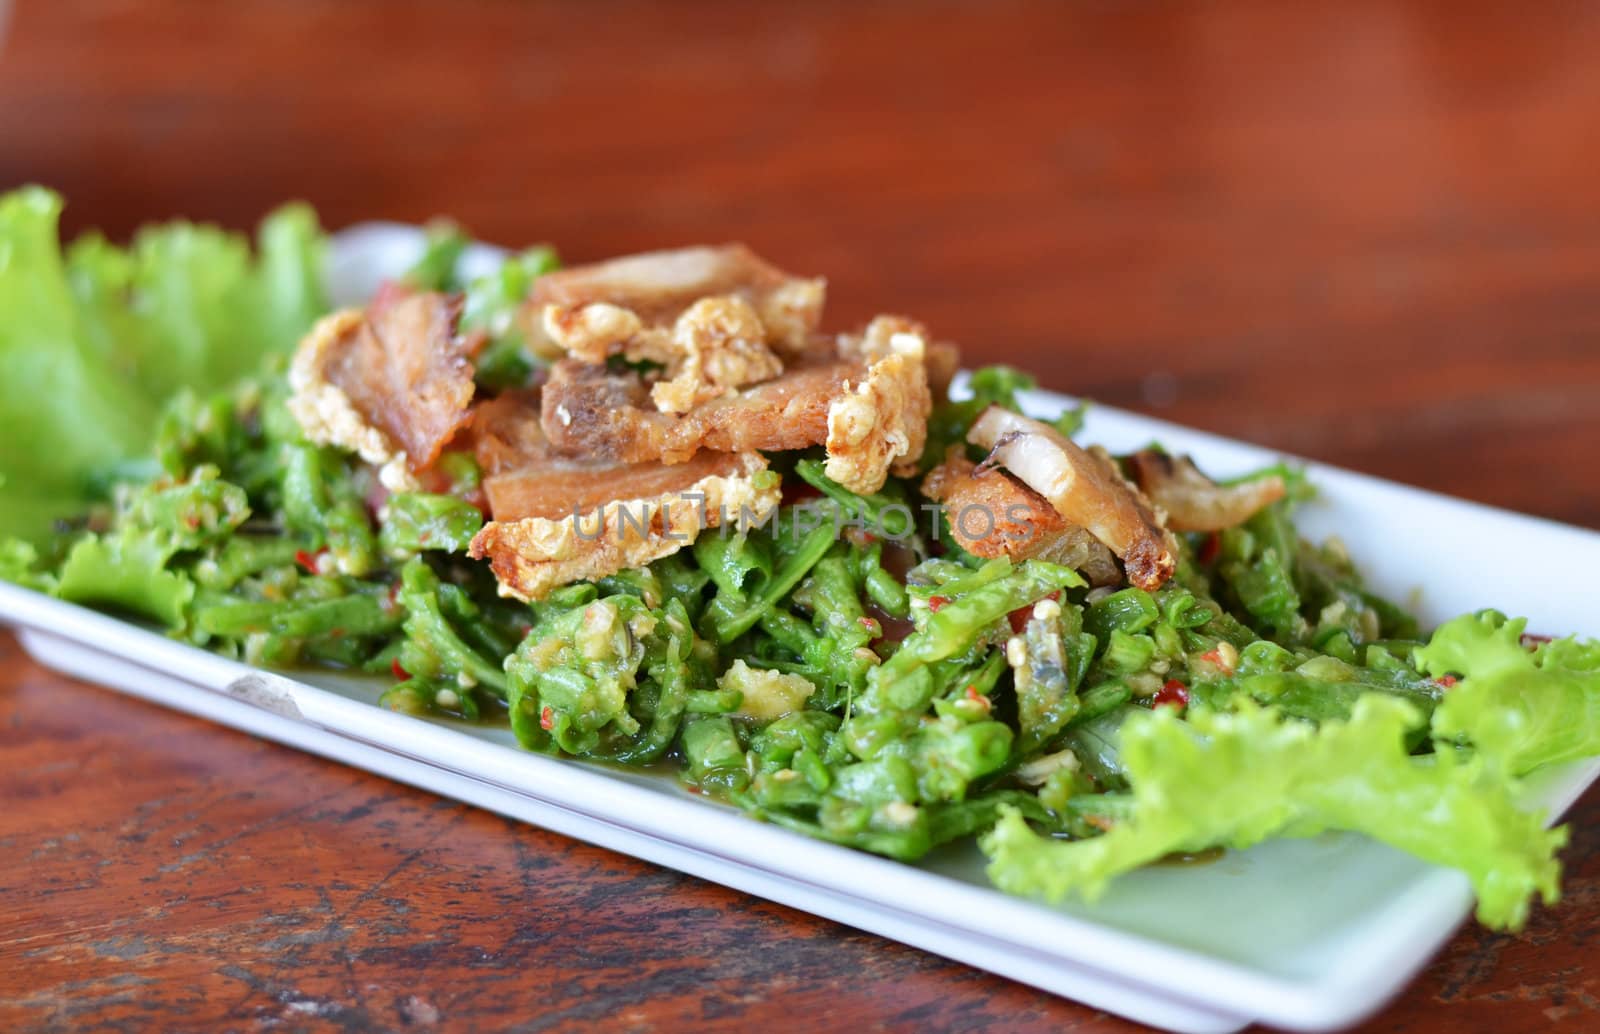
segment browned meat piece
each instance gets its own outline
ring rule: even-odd
[[[829,407],[825,473],[834,481],[858,493],[870,493],[881,487],[889,471],[904,477],[915,473],[926,442],[926,426],[932,403],[926,368],[927,332],[920,324],[902,317],[877,316],[860,335],[841,335],[838,345],[840,355],[864,359],[869,365],[865,379],[857,384],[845,384],[843,394]]]
[[[542,432],[535,392],[512,392],[479,406],[471,425],[492,520],[472,542],[471,556],[489,559],[503,594],[533,601],[568,582],[599,578],[667,556],[688,544],[701,529],[719,526],[722,521],[762,523],[777,505],[782,494],[776,476],[757,477],[766,469],[765,460],[757,453],[701,452],[672,467],[658,462],[623,464],[601,458],[575,458],[553,454]]]
[[[508,391],[479,404],[473,412],[470,429],[478,465],[487,478],[545,460],[550,456],[550,448],[540,424],[540,391],[534,389]]]
[[[570,582],[596,579],[668,556],[692,542],[700,532],[726,522],[760,525],[780,502],[779,478],[763,474],[767,464],[759,454],[704,453],[674,467],[655,463],[615,466],[556,459],[490,477],[484,484],[494,518],[474,537],[468,555],[489,559],[503,595],[534,601]]]
[[[679,464],[700,449],[737,452],[797,450],[820,444],[826,446],[828,476],[851,490],[866,493],[880,489],[890,469],[910,474],[924,446],[931,400],[924,366],[925,338],[919,326],[897,318],[879,317],[862,335],[842,337],[837,344],[839,357],[803,359],[778,378],[701,402],[682,414],[665,413],[650,404],[646,382],[638,374],[568,359],[555,363],[543,390],[543,428],[553,448],[564,454],[601,457],[620,462],[656,460]]]
[[[683,413],[704,402],[735,392],[740,387],[769,380],[783,374],[784,364],[765,344],[766,332],[754,309],[740,297],[706,297],[692,304],[675,322],[671,338],[674,354],[667,362],[668,377],[652,386],[652,399],[662,412]]]
[[[1217,531],[1239,525],[1261,510],[1282,498],[1286,489],[1282,479],[1274,475],[1227,487],[1218,485],[1198,470],[1189,457],[1177,457],[1152,449],[1144,449],[1129,457],[1128,464],[1139,487],[1151,501],[1166,512],[1166,525],[1174,531]]]
[[[1177,548],[1149,505],[1107,459],[1087,452],[1047,425],[993,405],[980,416],[969,432],[968,441],[990,450],[989,462],[1001,465],[1043,496],[1067,520],[1084,528],[1123,560],[1130,583],[1153,592],[1168,580],[1175,569]]]
[[[1082,571],[1094,585],[1112,585],[1122,578],[1112,553],[1084,529],[1068,523],[1046,499],[1008,472],[997,470],[981,471],[956,448],[922,481],[922,494],[944,505],[951,532],[960,545],[973,555],[988,559],[1004,556],[1012,560],[1043,559]]]
[[[648,361],[665,366],[665,376],[654,384],[650,395],[660,411],[682,413],[699,403],[781,374],[784,364],[767,345],[768,334],[755,309],[738,295],[700,298],[681,313],[670,327],[647,326],[630,310],[602,302],[573,307],[546,306],[545,331],[573,359],[598,366],[617,354],[632,362]]]
[[[595,361],[620,352],[631,338],[650,328],[670,327],[695,301],[712,296],[736,296],[754,308],[767,335],[767,343],[786,355],[807,352],[825,300],[825,280],[793,277],[761,259],[741,243],[714,247],[704,246],[641,254],[562,270],[539,277],[521,318],[536,349],[553,356],[566,352]]]
[[[744,468],[743,458],[736,453],[702,451],[683,463],[670,466],[658,462],[622,463],[602,458],[569,457],[554,453],[545,438],[539,420],[537,392],[508,392],[478,407],[472,425],[478,462],[484,473],[484,490],[493,520],[505,522],[536,516],[555,520],[590,511],[613,500],[652,497],[689,488],[695,482],[707,476],[729,476]]]
[[[321,320],[300,345],[289,377],[294,393],[290,407],[309,439],[350,448],[375,464],[394,466],[392,481],[407,481],[402,466],[413,472],[427,469],[467,420],[475,389],[472,359],[484,341],[481,334],[457,334],[461,299],[436,293],[418,293],[387,301],[363,314],[349,309]]]
[[[743,469],[745,456],[733,453],[701,452],[684,464],[669,466],[658,463],[611,465],[559,458],[485,479],[484,489],[493,519],[504,522],[533,517],[560,520],[578,514],[587,514],[608,503],[623,499],[646,499],[688,490],[704,477],[733,477]]]
[[[828,409],[847,381],[859,382],[866,374],[865,364],[850,360],[831,360],[795,366],[780,378],[698,405],[682,416],[658,412],[648,401],[648,390],[638,374],[612,372],[603,367],[564,359],[553,365],[543,391],[542,424],[553,447],[564,454],[600,457],[621,462],[661,461],[679,464],[702,448],[731,452],[795,450],[824,443],[828,433]]]

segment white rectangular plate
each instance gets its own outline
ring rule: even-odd
[[[18,627],[29,652],[58,670],[590,842],[855,926],[1147,1023],[1180,1031],[1233,1031],[1255,1020],[1302,1031],[1348,1026],[1379,1007],[1408,982],[1467,914],[1472,899],[1465,877],[1356,836],[1272,842],[1203,866],[1151,868],[1125,876],[1097,905],[1052,907],[1003,895],[987,886],[979,853],[969,844],[944,849],[915,867],[811,840],[689,794],[670,777],[626,772],[519,751],[508,731],[406,717],[372,706],[381,686],[372,680],[261,672],[80,607],[0,583],[0,619]],[[1600,534],[1467,503],[1331,468],[1307,464],[1321,495],[1301,511],[1301,530],[1314,537],[1339,534],[1379,592],[1408,601],[1429,623],[1487,605],[1528,617],[1539,632],[1598,634],[1600,625],[1577,580],[1542,585],[1528,580],[1528,556],[1561,556],[1573,570],[1600,570]],[[1157,439],[1221,476],[1278,460],[1266,450],[1112,409],[1092,408],[1083,437],[1123,452]],[[415,228],[371,224],[338,235],[329,272],[336,299],[363,299],[381,278],[403,271],[422,244]],[[1600,773],[1597,760],[1545,773],[1529,788],[1534,800],[1559,815]],[[1026,400],[1033,411],[1050,416],[1072,400],[1039,391]],[[498,261],[496,249],[476,248],[468,266],[481,271]]]

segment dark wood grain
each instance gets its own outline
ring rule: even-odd
[[[827,272],[842,323],[884,308],[917,314],[979,361],[1007,360],[1038,370],[1047,385],[1473,499],[1600,527],[1600,7],[1570,3],[919,4],[369,3],[62,3],[22,2],[0,51],[0,188],[39,180],[67,193],[69,230],[95,225],[122,236],[142,221],[180,214],[243,227],[285,197],[308,197],[330,225],[451,213],[488,240],[555,240],[573,260],[693,240],[744,239],[792,269]],[[51,675],[0,643],[0,1029],[627,1028],[1129,1030],[1126,1024],[955,964]],[[1465,931],[1371,1030],[1582,1031],[1600,1028],[1600,796],[1576,809],[1565,901],[1518,938]]]

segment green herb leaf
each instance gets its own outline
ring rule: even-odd
[[[1417,709],[1394,699],[1371,695],[1358,702],[1349,721],[1312,726],[1246,702],[1234,713],[1196,712],[1187,723],[1167,709],[1133,714],[1121,728],[1120,753],[1135,803],[1132,816],[1102,836],[1075,842],[1051,841],[1032,832],[1018,814],[1010,813],[980,842],[990,858],[989,875],[1004,890],[1058,900],[1071,892],[1093,900],[1112,877],[1177,851],[1247,847],[1273,836],[1307,836],[1334,829],[1361,832],[1432,862],[1464,870],[1479,894],[1478,917],[1490,927],[1516,929],[1524,923],[1532,895],[1556,900],[1560,867],[1553,854],[1566,841],[1565,829],[1545,830],[1541,815],[1520,811],[1506,782],[1452,753],[1416,759],[1405,753],[1405,737],[1422,722]]]

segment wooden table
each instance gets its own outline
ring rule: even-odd
[[[1566,4],[993,4],[653,5],[45,3],[18,9],[0,57],[0,187],[41,180],[67,193],[69,229],[98,225],[119,236],[143,220],[180,214],[244,226],[284,197],[309,197],[329,224],[451,213],[492,241],[555,240],[573,260],[674,243],[742,238],[794,270],[828,272],[840,323],[883,309],[913,312],[982,361],[1006,359],[1039,371],[1046,385],[1465,497],[1600,527],[1600,61],[1600,9]],[[0,659],[0,1027],[60,1029],[473,1028],[968,1028],[1115,1031],[1129,1024],[952,963],[58,677],[30,663],[3,637]],[[1565,901],[1516,938],[1467,929],[1372,1030],[1600,1030],[1600,794],[1576,808]],[[1556,558],[1528,557],[1529,577],[1575,577]]]

